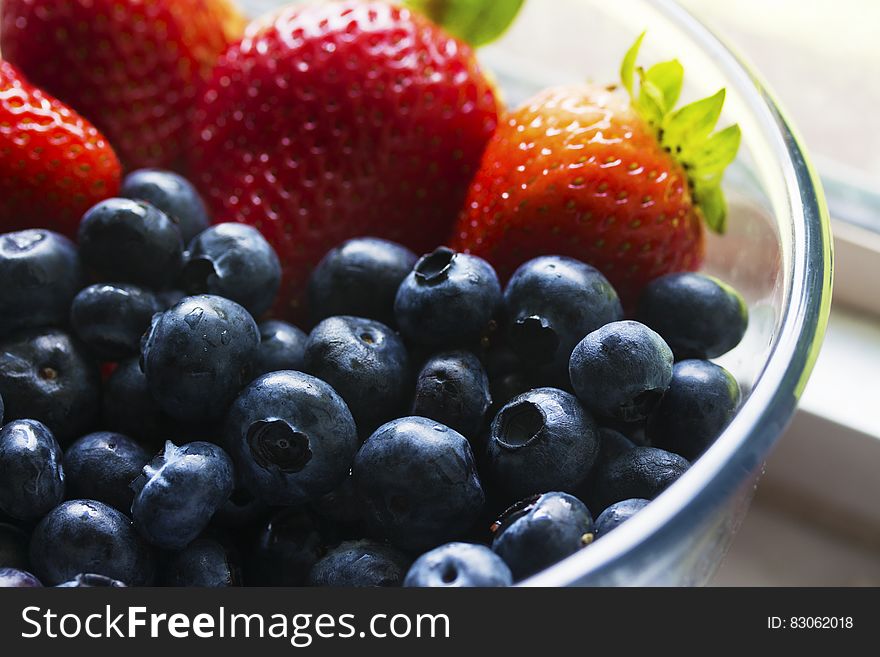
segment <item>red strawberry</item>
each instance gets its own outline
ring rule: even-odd
[[[37,227],[47,228],[74,237],[80,218],[89,207],[117,192],[120,182],[120,165],[110,145],[92,125],[56,99],[30,85],[10,63],[0,61],[0,232]]]
[[[258,227],[278,251],[285,271],[278,311],[288,316],[300,314],[303,286],[310,271],[327,250],[349,237],[368,234],[396,240],[422,253],[447,238],[485,146],[497,123],[496,103],[492,88],[480,71],[470,48],[416,13],[383,3],[346,2],[284,9],[269,20],[254,23],[241,43],[230,48],[221,59],[198,111],[192,169],[218,221],[238,220]]]
[[[625,58],[621,76],[633,99],[631,104],[609,89],[585,85],[547,90],[505,117],[486,150],[454,233],[453,246],[488,259],[504,279],[526,260],[545,254],[568,255],[593,264],[612,281],[626,304],[630,305],[647,282],[667,272],[698,269],[704,256],[704,220],[710,228],[723,232],[726,209],[719,185],[724,168],[733,160],[739,143],[739,129],[735,125],[711,135],[723,103],[724,91],[672,112],[682,86],[683,70],[677,60],[656,65],[646,71],[637,68],[641,81],[639,96],[633,94],[634,64],[641,36]]]
[[[0,36],[4,58],[18,66],[31,81],[74,107],[107,135],[128,168],[152,166],[174,167],[182,157],[184,137],[197,93],[222,50],[242,32],[243,20],[226,0],[4,0],[0,5]]]

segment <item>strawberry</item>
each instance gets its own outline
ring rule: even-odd
[[[0,38],[5,58],[20,68],[31,81],[66,102],[94,123],[111,141],[127,168],[179,166],[186,131],[196,95],[222,50],[242,32],[244,21],[226,0],[3,0],[0,4]]]
[[[384,3],[347,2],[288,8],[251,26],[242,40],[222,56],[198,110],[191,167],[217,221],[241,221],[258,227],[276,249],[284,267],[278,314],[289,317],[301,316],[304,284],[310,271],[327,250],[346,239],[367,234],[395,240],[419,252],[430,250],[447,238],[485,146],[498,121],[493,89],[481,73],[470,48],[416,13]]]
[[[116,156],[105,138],[88,122],[56,99],[29,84],[11,64],[0,60],[0,232],[36,227],[47,228],[71,237],[75,236],[80,218],[89,207],[117,192],[120,183],[121,168]]]
[[[713,134],[724,100],[724,91],[674,111],[683,82],[683,68],[677,61],[665,62],[645,70],[634,66],[642,36],[625,56],[620,75],[629,100],[609,88],[581,85],[547,90],[507,115],[491,140],[472,183],[452,239],[454,247],[488,259],[505,279],[524,261],[546,254],[568,255],[592,264],[609,278],[628,307],[648,281],[665,273],[699,268],[704,256],[704,224],[720,233],[724,231],[726,208],[720,187],[722,173],[735,156],[741,136],[736,124]],[[640,80],[638,93],[633,89],[636,72]]]

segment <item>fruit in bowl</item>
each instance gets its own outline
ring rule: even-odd
[[[685,472],[734,416],[742,395],[733,376],[709,360],[737,346],[747,327],[746,303],[732,287],[700,272],[707,228],[723,233],[727,213],[720,182],[740,143],[737,126],[716,130],[725,93],[676,108],[685,74],[677,61],[637,67],[640,38],[623,57],[620,91],[586,85],[547,90],[519,108],[506,109],[471,47],[415,10],[375,1],[293,6],[253,22],[234,40],[236,20],[225,1],[155,2],[145,14],[139,2],[21,2],[1,5],[0,136],[4,184],[17,191],[0,199],[0,275],[11,283],[0,290],[0,394],[7,423],[0,432],[0,465],[16,475],[0,482],[0,511],[14,522],[34,521],[29,575],[2,580],[60,585],[97,575],[134,586],[156,582],[455,586],[505,584],[521,580],[590,545],[632,516]],[[60,39],[73,63],[75,86],[34,53]],[[97,537],[113,546],[111,559],[64,547],[70,536]],[[155,53],[160,31],[178,59]],[[80,51],[94,39],[99,60],[87,63]],[[108,22],[144,52],[108,35]]]

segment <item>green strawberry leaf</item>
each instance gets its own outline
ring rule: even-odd
[[[650,93],[656,96],[655,100],[664,116],[674,108],[679,98],[682,89],[684,72],[683,67],[678,60],[672,60],[654,65],[642,74],[643,69],[639,69],[642,87],[642,91],[646,91],[645,86],[649,85]]]
[[[705,141],[717,123],[723,106],[725,95],[725,90],[721,89],[714,95],[691,103],[669,114],[664,122],[662,142],[676,152],[680,153],[692,145],[698,145]]]
[[[620,71],[621,83],[630,96],[633,107],[643,121],[657,130],[658,142],[685,168],[695,201],[700,207],[707,226],[715,232],[722,233],[726,230],[727,206],[721,186],[724,171],[735,158],[741,141],[741,131],[736,124],[714,132],[721,114],[726,94],[724,88],[708,97],[675,109],[682,90],[684,72],[681,63],[676,60],[658,63],[647,69],[636,65],[639,49],[646,33],[642,33],[624,56]],[[640,88],[635,89],[636,74]]]
[[[704,187],[697,186],[694,190],[694,196],[696,201],[701,209],[705,221],[710,230],[719,234],[723,234],[726,230],[727,220],[727,204],[722,190],[720,184]]]
[[[621,66],[620,75],[623,87],[627,90],[632,100],[636,100],[633,89],[635,64],[641,44],[646,32],[642,32],[624,56]]]
[[[404,0],[403,4],[425,15],[445,29],[451,34],[476,47],[490,43],[501,36],[514,20],[525,0]]]

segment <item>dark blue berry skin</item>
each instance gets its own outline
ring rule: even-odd
[[[594,491],[595,495],[594,511],[601,512],[616,502],[628,499],[638,498],[652,500],[678,479],[689,468],[690,462],[678,455],[655,447],[635,447],[613,458],[595,471]]]
[[[665,275],[652,281],[643,291],[638,304],[637,319],[661,335],[673,351],[677,360],[692,358],[705,359],[718,357],[734,348],[741,341],[748,324],[748,310],[743,297],[734,289],[716,278],[699,273],[685,272]]]
[[[164,549],[181,550],[206,528],[215,512],[228,500],[234,487],[233,462],[219,446],[206,442],[193,442],[178,447],[168,441],[163,452],[143,468],[142,473],[132,484],[136,494],[131,509],[136,528],[151,544]]]
[[[413,343],[438,348],[462,346],[478,341],[494,318],[501,304],[501,289],[495,270],[483,259],[454,251],[445,247],[440,247],[433,252],[422,257],[400,285],[395,298],[394,311],[396,321],[404,337]]]
[[[7,420],[23,418],[38,420],[48,427],[62,446],[71,440],[91,430],[99,414],[101,403],[101,385],[98,367],[81,343],[62,331],[54,329],[39,329],[34,331],[17,335],[0,344],[0,393],[4,399]]]
[[[504,587],[513,585],[513,577],[510,569],[502,559],[486,546],[468,543],[455,542],[443,545],[420,556],[412,565],[405,577],[404,587]]]
[[[347,539],[355,539],[364,535],[360,502],[355,489],[353,477],[349,475],[332,491],[322,496],[313,502],[311,506],[317,518],[323,534],[327,537],[329,542],[334,543]]]
[[[159,579],[164,586],[183,587],[216,588],[240,586],[242,581],[241,569],[237,561],[237,556],[220,541],[202,536],[193,541],[179,552],[172,555],[162,567]]]
[[[40,588],[42,585],[38,578],[29,572],[10,567],[0,567],[0,588]]]
[[[5,408],[2,396],[0,396],[0,427],[2,427],[4,420]]]
[[[303,367],[305,371],[329,383],[345,401],[362,436],[366,436],[382,423],[401,414],[410,385],[409,361],[406,348],[399,336],[390,328],[378,321],[348,316],[326,318],[312,330],[306,345]]]
[[[175,422],[161,408],[151,393],[145,376],[141,370],[137,358],[120,362],[108,379],[104,387],[103,406],[103,425],[109,430],[129,436],[142,443],[160,447],[166,438],[173,433]]]
[[[587,507],[575,497],[565,493],[551,492],[521,502],[507,510],[495,527],[495,534],[491,548],[509,567],[516,582],[551,566],[581,549],[592,540],[593,520]]]
[[[220,419],[241,389],[250,379],[250,368],[260,341],[258,328],[252,317],[241,305],[213,294],[185,298],[175,306],[154,318],[151,328],[142,346],[142,367],[152,394],[163,410],[180,421],[202,422]]]
[[[171,289],[169,290],[164,290],[156,293],[156,297],[160,305],[161,310],[166,310],[171,308],[181,301],[185,297],[187,296],[186,293],[178,289]]]
[[[587,408],[597,415],[627,422],[632,422],[646,418],[655,407],[666,390],[672,378],[673,354],[659,335],[641,323],[628,320],[607,324],[584,337],[573,350],[570,362],[570,377],[575,393]]]
[[[390,326],[394,325],[394,300],[401,283],[411,271],[417,260],[415,253],[400,245],[383,239],[369,237],[362,237],[349,240],[330,250],[311,273],[308,286],[309,308],[313,321],[318,322],[330,316],[347,315],[372,319]]]
[[[1,336],[23,329],[66,325],[71,301],[82,285],[84,278],[75,246],[69,239],[51,231],[43,230],[24,230],[0,235],[0,332]]]
[[[97,500],[109,505],[126,514],[130,513],[134,495],[130,485],[140,474],[143,468],[152,459],[152,454],[134,440],[122,434],[103,431],[87,435],[77,440],[65,450],[63,463],[67,484],[68,497]]]
[[[485,500],[470,445],[462,435],[443,425],[426,418],[406,417],[386,423],[370,436],[355,457],[353,473],[356,490],[362,501],[366,526],[374,536],[386,539],[399,548],[412,551],[422,551],[456,538],[468,531],[480,515]]]
[[[325,543],[313,516],[303,508],[293,507],[279,512],[266,524],[258,534],[256,544],[246,564],[244,575],[246,586],[302,586],[312,567],[326,552]]]
[[[465,436],[473,445],[484,424],[486,414],[492,402],[487,374],[478,358],[469,351],[458,350],[440,353],[430,358],[422,367],[417,377],[412,411],[413,415],[426,417],[446,425]]]
[[[56,586],[56,588],[125,588],[126,584],[121,581],[117,580],[102,575],[85,573],[78,575],[72,579]]]
[[[199,233],[208,228],[210,221],[204,202],[192,184],[180,175],[169,171],[154,169],[141,169],[132,172],[124,178],[120,193],[122,197],[148,202],[166,214],[176,223],[185,243],[187,243]]]
[[[243,390],[230,409],[225,428],[226,445],[235,462],[242,483],[263,501],[273,505],[288,505],[304,503],[328,493],[341,483],[349,471],[358,443],[355,423],[343,399],[324,381],[300,372],[280,371],[259,377]]]
[[[691,461],[699,457],[715,440],[735,415],[741,400],[741,390],[736,380],[726,369],[709,361],[692,359],[678,362],[674,366],[672,380],[668,390],[648,420],[647,433],[652,445],[678,454]]]
[[[230,299],[245,307],[254,317],[258,317],[267,311],[274,302],[281,282],[281,266],[277,254],[258,230],[251,226],[239,223],[222,223],[211,227],[200,233],[189,243],[188,254],[181,276],[182,287],[189,294],[213,294]]]
[[[153,583],[155,568],[153,552],[134,529],[128,517],[111,507],[93,500],[72,500],[63,503],[46,515],[35,528],[31,538],[30,557],[35,573],[44,584],[53,586],[69,581],[84,572],[98,574],[127,583],[132,586],[149,586]]]
[[[599,443],[599,451],[595,467],[599,467],[599,463],[605,463],[622,453],[636,447],[636,444],[623,434],[617,430],[606,427],[600,427],[598,431]]]
[[[606,324],[622,319],[623,311],[617,293],[605,277],[595,268],[572,258],[557,256],[544,256],[528,261],[519,267],[509,281],[504,292],[505,319],[510,344],[530,370],[537,372],[546,385],[567,384],[569,359],[573,349],[584,336]]]
[[[270,507],[239,483],[234,489],[230,497],[215,513],[212,519],[212,526],[228,529],[240,530],[262,523],[268,516],[270,512]]]
[[[30,568],[28,556],[28,551],[29,535],[24,530],[11,524],[4,522],[0,524],[0,564],[7,567],[15,568],[21,570],[26,570]]]
[[[501,409],[491,424],[484,472],[489,480],[515,501],[548,490],[576,492],[586,479],[596,459],[599,450],[597,428],[592,417],[572,394],[553,388],[537,388],[516,397]]]
[[[267,320],[258,325],[261,339],[252,368],[253,376],[257,376],[271,372],[285,370],[303,370],[305,349],[308,338],[306,333],[293,325],[279,320]]]
[[[138,355],[142,336],[149,329],[152,316],[161,310],[160,303],[152,292],[134,285],[101,283],[89,286],[80,291],[73,300],[70,313],[70,324],[75,334],[101,360],[114,361]]]
[[[596,521],[594,533],[596,538],[600,538],[608,533],[630,518],[647,505],[650,500],[636,498],[619,501],[613,504],[605,509],[598,517]]]
[[[345,541],[329,552],[312,567],[306,581],[307,586],[322,587],[400,587],[412,559],[393,547],[370,540]]]
[[[62,462],[62,451],[51,431],[42,423],[32,420],[18,420],[7,423],[0,432],[0,509],[13,518],[20,520],[38,519],[56,506],[65,498],[65,474]]]
[[[80,224],[78,236],[80,258],[85,266],[104,280],[132,283],[157,290],[162,289],[177,279],[183,263],[183,241],[178,227],[167,215],[157,208],[145,202],[119,198],[112,198],[101,202],[86,212]]]

